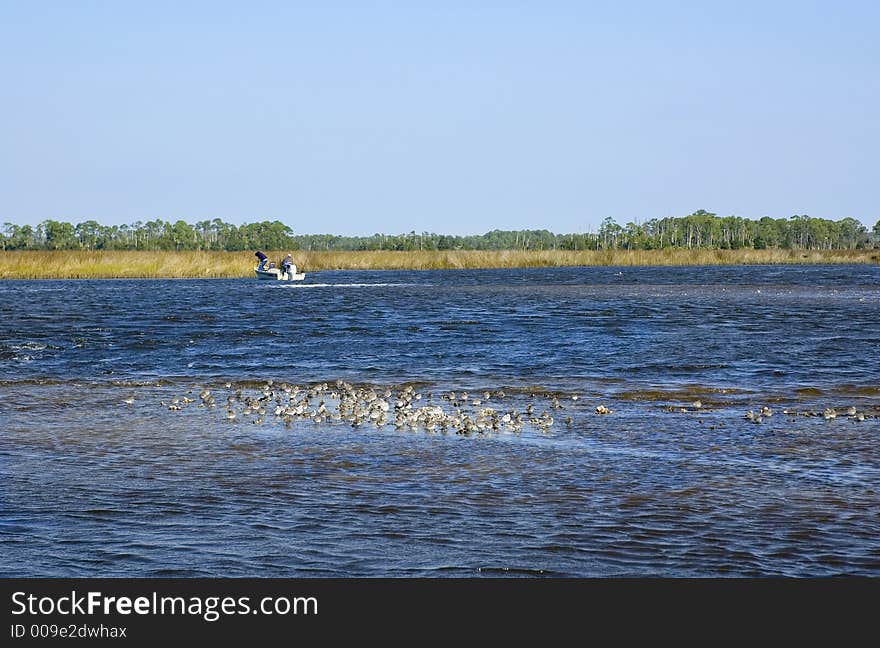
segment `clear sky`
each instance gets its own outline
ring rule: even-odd
[[[48,219],[118,224],[157,218],[241,222],[278,218],[299,233],[367,234],[424,231],[466,235],[494,229],[546,228],[557,232],[592,231],[608,215],[623,223],[705,210],[754,218],[804,214],[835,219],[851,216],[871,226],[880,218],[880,3],[870,0],[728,1],[490,2],[449,0],[414,2],[165,2],[0,0],[0,222],[35,223]]]

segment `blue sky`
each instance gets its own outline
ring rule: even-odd
[[[157,218],[241,222],[278,218],[300,233],[368,234],[419,231],[465,234],[495,229],[546,228],[559,232],[595,230],[605,216],[624,222],[684,214],[699,209],[754,218],[803,214],[835,219],[851,216],[871,226],[880,218],[877,157],[880,145],[880,2],[673,2],[319,2],[53,2],[0,0],[0,222],[35,223],[48,219],[118,224]]]

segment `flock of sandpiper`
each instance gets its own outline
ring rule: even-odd
[[[546,432],[556,421],[550,411],[564,408],[558,396],[550,395],[548,408],[538,414],[532,402],[521,411],[503,406],[507,395],[504,391],[486,391],[473,395],[466,392],[448,392],[438,397],[450,410],[436,403],[432,392],[422,393],[410,385],[397,390],[355,386],[342,380],[305,387],[269,380],[254,393],[247,395],[241,387],[233,388],[228,382],[225,403],[226,419],[232,422],[243,420],[262,425],[270,415],[288,425],[295,421],[311,421],[317,424],[328,422],[345,422],[354,427],[372,425],[379,428],[392,424],[398,429],[424,429],[428,431],[453,431],[459,434],[485,433],[496,431],[520,432],[526,423]],[[201,408],[218,407],[217,395],[205,388],[194,398],[183,396],[160,404],[178,412],[194,402]],[[595,409],[597,414],[609,414],[613,411],[601,405]],[[570,415],[563,420],[570,425],[572,421]],[[571,401],[576,402],[579,397],[572,394]]]
[[[552,413],[578,404],[579,396],[542,393],[545,405],[537,407],[529,401],[521,411],[511,406],[512,402],[503,390],[474,393],[449,391],[437,397],[431,392],[421,392],[411,384],[398,389],[356,386],[341,380],[307,386],[294,385],[268,380],[250,394],[241,387],[226,383],[225,398],[206,388],[196,395],[194,391],[160,404],[172,411],[180,411],[193,404],[199,408],[225,408],[225,418],[232,423],[240,421],[261,424],[272,417],[288,426],[295,421],[310,421],[316,424],[335,422],[348,424],[354,427],[370,425],[380,428],[393,424],[397,429],[420,429],[469,435],[504,431],[518,433],[527,424],[545,433],[558,421]],[[823,416],[827,421],[844,415],[857,422],[878,416],[849,408],[840,414],[832,407],[823,412],[783,410],[783,414],[791,416]],[[749,410],[743,417],[755,423],[760,423],[774,414],[766,405],[756,412]],[[693,412],[703,410],[703,404],[696,400],[689,408],[666,406],[667,411]],[[601,403],[591,410],[597,415],[612,415],[614,411]],[[572,424],[572,416],[565,416],[562,420],[567,427]]]
[[[856,407],[851,406],[842,413],[840,415],[835,408],[826,408],[823,412],[813,411],[800,411],[787,409],[783,410],[783,414],[790,416],[797,416],[822,417],[826,420],[832,420],[838,418],[839,415],[845,416],[854,421],[858,422],[862,422],[869,418],[873,418],[872,415],[859,412]],[[750,410],[743,417],[755,423],[760,423],[765,419],[773,415],[773,411],[768,407],[764,406],[757,412]]]

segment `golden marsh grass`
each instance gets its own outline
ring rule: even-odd
[[[325,270],[412,270],[584,266],[665,266],[784,264],[859,264],[880,262],[880,250],[764,250],[664,249],[646,250],[566,251],[562,250],[528,251],[299,251],[293,253],[295,262],[304,273]],[[2,251],[0,255],[0,279],[159,278],[229,278],[252,277],[256,260],[252,252],[156,251]],[[271,260],[279,261],[287,251],[267,252]]]

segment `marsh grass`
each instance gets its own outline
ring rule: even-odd
[[[582,266],[665,266],[787,264],[856,264],[880,262],[880,250],[764,250],[665,249],[649,250],[564,251],[560,250],[532,251],[294,251],[294,260],[302,272],[313,272],[323,270],[414,270]],[[173,278],[229,278],[252,277],[256,260],[252,252],[154,251],[2,251],[0,255],[0,279]],[[284,256],[284,251],[266,253],[276,262]]]

